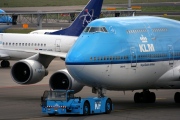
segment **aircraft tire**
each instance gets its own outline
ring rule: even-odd
[[[6,60],[3,60],[1,63],[1,67],[3,68],[8,67],[10,66],[10,62]]]
[[[141,93],[136,92],[134,95],[134,102],[136,103],[140,103],[141,101]]]
[[[180,103],[180,92],[176,92],[174,96],[174,99],[175,103]]]
[[[156,96],[154,92],[150,92],[149,95],[150,97],[149,102],[151,103],[155,103],[156,99]]]

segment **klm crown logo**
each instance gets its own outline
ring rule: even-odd
[[[147,39],[147,37],[145,37],[142,35],[141,34],[140,40],[143,42],[148,42]]]

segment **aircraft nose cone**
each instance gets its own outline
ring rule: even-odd
[[[77,79],[79,79],[79,77],[78,76],[83,69],[84,67],[84,61],[85,61],[83,56],[82,53],[76,51],[76,52],[73,51],[68,53],[65,61],[67,69],[71,75]]]
[[[75,79],[79,81],[81,81],[81,72],[83,71],[84,67],[84,56],[83,58],[82,54],[80,54],[73,52],[71,52],[67,54],[65,62],[66,66],[67,69],[71,76]]]

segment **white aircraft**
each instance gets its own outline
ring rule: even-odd
[[[19,34],[1,33],[0,36],[0,60],[4,60],[1,63],[1,67],[8,67],[10,64],[8,60],[13,59],[24,59],[33,55],[36,54],[36,56],[40,57],[37,61],[41,58],[42,54],[47,57],[42,61],[46,61],[46,58],[49,63],[45,65],[43,66],[47,67],[48,66],[50,61],[56,56],[63,57],[64,57],[64,52],[67,52],[69,49],[74,43],[77,38],[89,22],[99,17],[102,6],[103,0],[90,0],[88,4],[85,7],[79,14],[78,16],[71,25],[70,27],[57,31],[49,33],[45,33],[48,35],[28,34]],[[63,54],[63,56],[61,56],[61,51]],[[52,58],[51,60],[48,59]]]
[[[143,102],[147,102],[154,103],[156,99],[155,93],[148,90],[153,89],[180,89],[180,34],[180,21],[173,20],[165,18],[148,16],[137,16],[135,17],[104,18],[92,21],[84,30],[68,53],[65,61],[68,72],[62,72],[60,71],[54,74],[50,79],[50,86],[55,89],[62,88],[64,82],[64,88],[68,89],[68,86],[71,85],[72,80],[75,80],[79,83],[89,86],[93,88],[93,92],[98,92],[99,96],[103,96],[103,91],[106,90],[130,91],[137,90],[144,90],[140,93],[135,93],[134,98],[135,103]],[[180,103],[180,92],[175,92],[174,99],[176,103]],[[68,76],[69,72],[71,74]]]
[[[100,14],[101,8],[102,8],[103,0],[90,0],[90,1],[80,14],[69,28],[58,31],[52,33],[50,34],[55,34],[57,35],[24,34],[0,34],[0,54],[1,58],[20,57],[24,58],[28,57],[29,58],[25,59],[19,61],[12,66],[11,70],[11,74],[12,78],[16,83],[21,84],[32,84],[36,83],[40,81],[47,75],[47,71],[46,69],[52,60],[56,57],[65,58],[67,53],[67,52],[74,43],[77,38],[75,35],[79,35],[80,33],[88,23],[97,18]],[[78,91],[82,89],[84,85],[80,84],[79,83],[75,81],[71,81],[72,84],[69,87],[69,89],[75,89],[77,93]],[[66,70],[60,70],[63,71],[66,75]],[[66,83],[62,82],[61,84],[65,85]],[[64,35],[59,35],[62,34]],[[18,56],[13,56],[16,55]]]

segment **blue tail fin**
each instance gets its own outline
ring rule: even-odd
[[[76,18],[72,24],[68,28],[61,30],[50,33],[48,34],[57,35],[62,35],[75,36],[79,36],[84,29],[87,25],[90,22],[95,19],[99,18],[103,2],[103,0],[90,0],[83,10],[80,13]]]

